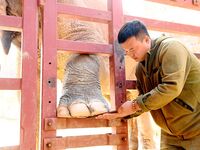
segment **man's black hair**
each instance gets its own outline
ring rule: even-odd
[[[129,38],[133,36],[137,37],[135,38],[140,38],[142,34],[143,36],[144,34],[148,36],[149,36],[149,34],[145,25],[141,22],[137,20],[133,20],[135,21],[127,22],[127,23],[123,25],[118,34],[118,41],[120,44],[123,43]]]

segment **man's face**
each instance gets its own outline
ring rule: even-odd
[[[125,42],[121,44],[122,48],[125,50],[126,54],[127,55],[128,55],[132,58],[137,62],[140,62],[144,60],[148,51],[149,50],[151,45],[151,41],[149,37],[147,36],[145,36],[142,40],[135,38],[137,37],[131,36],[133,37],[128,38]]]

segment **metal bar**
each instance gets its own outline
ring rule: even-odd
[[[45,118],[53,117],[54,119],[56,116],[56,93],[57,88],[56,84],[57,74],[57,61],[56,36],[56,26],[57,18],[56,1],[54,0],[47,0],[49,1],[45,1],[43,8],[44,8],[43,13],[43,49],[42,70],[42,115],[41,120],[42,118],[41,124],[42,122],[41,128],[42,132],[41,137],[41,150],[45,149],[43,148],[44,142],[44,138],[48,137],[49,138],[56,137],[56,131],[45,131],[45,123],[44,125]]]
[[[8,30],[17,31],[21,31],[22,25],[22,17],[20,17],[12,16],[0,15],[0,21],[1,19],[0,24],[0,29],[3,30]]]
[[[5,147],[0,147],[0,150],[20,150],[20,146],[7,146]]]
[[[111,134],[106,134],[104,135],[91,135],[79,136],[75,136],[60,138],[45,138],[44,141],[44,150],[56,150],[69,148],[84,147],[94,146],[107,145],[123,145],[127,144],[126,134],[117,134],[119,135]]]
[[[124,16],[125,22],[130,21],[134,19],[137,19],[142,21],[146,24],[148,28],[152,30],[161,31],[177,33],[185,34],[187,35],[200,36],[200,27],[196,26],[180,24],[179,23],[175,23],[164,21],[157,20],[144,18],[140,17],[132,16],[125,15],[127,16]]]
[[[38,126],[37,119],[37,37],[38,33],[37,10],[37,1],[35,0],[24,0],[23,3],[23,35],[22,48],[22,52],[24,56],[22,58],[22,78],[21,103],[20,136],[20,150],[36,150],[37,140],[37,124]]]
[[[75,6],[64,4],[62,4],[58,3],[57,5],[57,9],[58,13],[62,14],[66,14],[71,15],[74,17],[75,16],[84,17],[81,19],[89,21],[104,23],[108,23],[108,21],[111,21],[111,12],[107,11],[108,12],[99,10],[88,8],[86,8]],[[84,18],[85,18],[87,19],[82,19]]]
[[[159,3],[163,4],[167,4],[168,5],[180,7],[189,9],[198,10],[199,12],[200,8],[200,1],[198,0],[145,0],[147,1]]]
[[[122,123],[126,121],[124,120],[119,119],[115,120],[109,120],[111,121],[106,120],[102,120],[98,119],[99,120],[92,118],[78,118],[74,119],[64,118],[46,118],[45,121],[45,130],[54,130],[59,129],[76,128],[87,128],[104,127],[109,127],[122,126]]]
[[[22,79],[16,78],[0,78],[0,90],[21,90]]]
[[[110,44],[103,44],[91,43],[78,41],[62,40],[57,40],[57,49],[62,50],[67,50],[68,52],[81,53],[100,54],[99,53],[112,55],[113,51],[112,48],[114,47]]]

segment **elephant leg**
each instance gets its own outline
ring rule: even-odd
[[[97,56],[93,55],[76,55],[76,56],[70,59],[66,66],[63,87],[63,94],[60,99],[58,108],[57,109],[57,116],[60,117],[72,117],[81,118],[88,117],[96,115],[110,111],[109,110],[109,106],[107,102],[102,95],[101,90],[99,78],[99,62]]]

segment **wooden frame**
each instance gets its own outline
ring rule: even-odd
[[[56,56],[58,50],[62,50],[75,53],[83,53],[102,54],[110,56],[111,88],[111,95],[113,110],[117,109],[125,100],[125,72],[124,61],[122,61],[124,56],[122,52],[114,53],[117,49],[119,52],[120,48],[119,45],[114,41],[116,38],[116,30],[118,30],[123,22],[123,18],[122,5],[121,0],[109,0],[109,11],[102,11],[74,6],[60,4],[53,1],[46,1],[43,5],[44,10],[43,17],[43,63],[42,96],[42,128],[41,149],[51,149],[55,150],[58,149],[62,149],[72,147],[86,146],[103,145],[117,145],[117,150],[128,150],[127,133],[128,130],[126,121],[122,122],[119,126],[115,126],[113,129],[113,134],[109,135],[100,135],[68,137],[56,137],[56,129],[59,129],[60,125],[64,122],[68,122],[67,126],[62,126],[62,128],[68,128],[70,123],[78,122],[79,126],[84,128],[89,126],[92,127],[105,126],[109,126],[109,123],[106,123],[106,120],[86,119],[62,119],[56,118],[56,80],[57,62]],[[77,16],[82,20],[93,21],[95,22],[106,23],[109,25],[109,44],[100,44],[84,42],[64,40],[57,39],[56,34],[56,26],[57,14],[66,14],[70,15]],[[96,144],[90,142],[90,140],[97,142]],[[81,49],[81,51],[77,51],[77,49]],[[70,126],[74,128],[76,126]],[[53,126],[50,130],[49,128]],[[118,17],[121,16],[121,19]],[[62,120],[62,123],[59,121]],[[110,141],[112,138],[112,142]]]
[[[0,147],[0,149],[7,150],[5,149],[14,150],[37,150],[37,138],[38,130],[37,123],[38,125],[37,112],[37,37],[38,28],[37,23],[37,0],[23,0],[23,17],[6,16],[0,15],[0,28],[3,30],[19,31],[23,33],[22,46],[22,54],[26,54],[27,57],[22,57],[22,78],[0,78],[0,90],[21,90],[21,109],[20,114],[21,112],[20,123],[20,145],[16,146]]]
[[[123,58],[123,52],[120,52],[120,47],[115,41],[119,30],[123,23],[135,19],[140,19],[152,30],[173,32],[198,36],[200,35],[200,27],[150,19],[133,16],[124,16],[122,9],[122,0],[108,0],[108,11],[103,11],[92,9],[66,5],[59,4],[52,0],[45,1],[43,0],[24,0],[23,2],[24,8],[22,17],[6,16],[0,15],[0,28],[4,30],[9,30],[22,32],[23,36],[22,52],[28,54],[28,57],[23,57],[22,78],[0,78],[0,90],[21,90],[22,94],[21,107],[20,140],[20,145],[0,148],[0,149],[21,150],[37,149],[37,142],[38,120],[37,116],[38,112],[37,107],[37,48],[38,18],[37,14],[38,2],[44,8],[43,17],[43,50],[42,91],[41,143],[41,150],[52,149],[54,150],[62,148],[103,145],[117,145],[118,150],[128,150],[127,131],[127,122],[124,120],[116,120],[115,122],[111,122],[104,120],[96,120],[92,118],[88,119],[62,119],[56,117],[56,82],[57,76],[56,72],[57,64],[56,59],[57,51],[61,49],[63,50],[70,49],[69,52],[78,53],[104,54],[110,56],[111,84],[111,96],[112,110],[116,110],[125,100],[125,90],[135,88],[136,84],[135,81],[125,81],[125,70]],[[109,24],[109,44],[98,44],[74,41],[65,41],[56,38],[56,19],[58,13],[63,14],[76,15],[82,20],[84,20]],[[56,137],[56,129],[77,128],[84,128],[93,127],[113,127],[113,134],[69,137]],[[200,11],[200,5],[199,0],[147,0],[170,5],[192,9]],[[196,53],[196,57],[200,58],[200,54]],[[76,49],[81,49],[81,51],[76,51]]]

